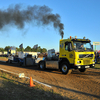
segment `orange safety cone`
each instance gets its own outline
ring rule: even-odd
[[[30,87],[34,87],[35,85],[33,83],[32,77],[30,77]]]

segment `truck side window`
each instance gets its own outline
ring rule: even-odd
[[[65,50],[68,50],[68,43],[69,42],[65,43]]]
[[[70,51],[72,50],[72,46],[71,42],[69,43],[68,43]]]
[[[72,48],[71,42],[66,42],[65,45],[65,50],[68,50],[69,48],[69,51],[73,49]]]

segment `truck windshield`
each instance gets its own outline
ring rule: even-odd
[[[88,42],[82,42],[84,41],[80,42],[82,41],[76,41],[78,42],[74,41],[73,43],[74,45],[74,49],[78,51],[93,51],[91,44]]]

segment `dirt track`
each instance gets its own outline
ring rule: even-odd
[[[80,99],[85,100],[100,100],[100,69],[88,69],[87,72],[83,73],[81,73],[77,70],[73,71],[72,74],[67,75],[63,75],[60,71],[56,70],[53,70],[47,69],[44,71],[39,70],[36,66],[30,67],[21,67],[16,64],[9,64],[2,62],[0,62],[0,68],[17,73],[24,73],[26,77],[27,76],[30,77],[31,75],[33,79],[37,79],[36,80],[50,85],[54,91],[59,93],[63,95],[63,96],[67,96],[67,97],[75,100],[79,99],[80,100]]]

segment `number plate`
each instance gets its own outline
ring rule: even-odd
[[[89,68],[91,66],[85,66],[85,68]]]

